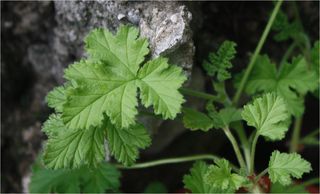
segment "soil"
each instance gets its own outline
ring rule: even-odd
[[[51,111],[45,105],[41,96],[35,92],[39,82],[45,82],[49,85],[54,85],[54,81],[43,80],[37,76],[27,56],[27,49],[29,45],[37,43],[48,44],[48,38],[44,35],[49,34],[55,24],[54,17],[54,7],[52,1],[41,4],[37,2],[1,2],[1,92],[1,121],[1,192],[22,192],[22,177],[29,172],[31,165],[42,146],[42,141],[46,138],[40,131],[41,125]],[[237,57],[234,63],[233,73],[238,73],[247,65],[250,52],[253,52],[265,26],[272,7],[272,2],[185,2],[193,13],[194,39],[196,48],[195,65],[199,67],[210,51],[216,50],[219,44],[227,39],[237,42]],[[211,131],[207,133],[187,131],[176,138],[174,142],[165,148],[161,153],[153,154],[142,152],[139,162],[148,161],[162,158],[207,153],[217,154],[236,162],[231,146],[220,131]],[[183,188],[182,179],[183,175],[187,173],[192,163],[165,165],[146,169],[134,170],[123,170],[121,190],[125,192],[142,192],[151,181],[158,181],[163,182],[170,192],[175,192]],[[319,1],[297,2],[304,27],[312,42],[319,39]],[[257,171],[263,170],[267,163],[271,152],[275,149],[282,151],[288,151],[288,144],[291,134],[289,133],[284,141],[273,143],[264,141],[261,137],[257,146],[258,151],[256,157]],[[319,127],[319,100],[312,95],[306,95],[306,109],[302,129],[302,135],[306,134]],[[268,53],[275,61],[279,61],[291,41],[280,43],[273,41],[272,37],[274,33],[272,32],[263,48],[261,53]],[[319,177],[319,147],[307,147],[301,150],[304,157],[312,163],[313,171],[303,178]],[[290,14],[290,3],[284,2],[284,9]],[[229,94],[235,93],[231,83],[227,83]],[[210,80],[207,79],[207,93],[212,91]],[[35,10],[40,13],[37,17],[32,14]],[[247,133],[251,132],[252,128],[247,128]],[[249,99],[244,97],[242,103]]]

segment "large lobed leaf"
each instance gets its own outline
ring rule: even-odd
[[[297,57],[293,59],[291,64],[286,62],[277,70],[276,65],[271,62],[267,55],[259,56],[258,57],[255,64],[251,74],[246,85],[246,92],[249,94],[254,94],[258,92],[275,92],[284,98],[285,102],[290,113],[295,116],[301,116],[304,110],[303,99],[299,96],[304,94],[309,91],[312,91],[318,87],[317,77],[315,71],[308,71],[307,64],[306,60],[301,57]]]
[[[135,123],[135,116],[137,113],[137,88],[141,89],[140,96],[143,104],[147,107],[153,105],[156,114],[161,114],[164,119],[173,119],[180,111],[182,102],[184,102],[183,97],[178,91],[182,84],[187,78],[182,72],[181,68],[174,66],[169,66],[167,59],[161,57],[147,62],[144,66],[140,68],[141,63],[148,52],[146,39],[137,38],[138,34],[136,28],[125,26],[121,26],[117,34],[114,36],[108,31],[100,29],[92,31],[86,39],[86,48],[91,56],[87,61],[81,61],[70,66],[65,73],[68,80],[74,80],[78,83],[79,87],[69,92],[67,103],[64,104],[62,118],[69,128],[86,128],[99,125],[103,119],[103,112],[108,115],[112,123],[121,128],[125,128]]]
[[[287,122],[286,122],[290,117],[289,113],[288,113],[286,105],[282,97],[279,96],[274,93],[268,93],[254,100],[252,104],[245,105],[242,112],[242,117],[247,123],[247,124],[256,128],[258,134],[269,138],[273,140],[279,140],[283,138],[285,134],[288,129]]]
[[[289,185],[291,182],[291,177],[297,178],[301,178],[304,173],[308,173],[312,170],[311,165],[308,161],[304,160],[299,154],[295,153],[289,154],[285,153],[281,153],[278,151],[274,151],[271,156],[270,158],[268,170],[269,175],[272,182],[274,183],[278,182],[283,185]]]

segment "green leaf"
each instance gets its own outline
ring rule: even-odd
[[[267,55],[258,56],[256,63],[248,79],[246,86],[246,92],[249,94],[254,94],[258,92],[277,92],[284,99],[288,109],[291,114],[295,116],[301,116],[304,110],[303,99],[299,97],[305,94],[309,91],[313,91],[317,86],[317,80],[316,75],[314,71],[308,71],[307,66],[306,60],[301,57],[297,57],[293,59],[291,64],[285,62],[277,71],[275,64],[271,63],[271,62]]]
[[[214,128],[222,128],[227,127],[231,124],[230,123],[241,120],[241,112],[240,110],[233,107],[228,107],[226,108],[220,109],[219,112],[216,111],[212,109],[213,110],[209,110],[209,115],[213,121],[213,124]]]
[[[77,168],[83,164],[87,164],[91,166],[96,166],[99,162],[103,160],[105,155],[104,144],[104,134],[103,127],[92,127],[85,130],[60,128],[65,132],[60,133],[56,136],[50,136],[45,148],[43,158],[44,163],[47,167],[52,169],[67,168]],[[57,119],[53,125],[58,125],[62,122]]]
[[[119,177],[120,179],[120,172],[113,166],[107,163],[103,162],[98,165],[97,168],[89,168],[86,166],[81,167],[80,169],[68,170],[61,170],[63,169],[56,170],[46,169],[42,167],[37,168],[33,167],[30,185],[29,187],[31,193],[78,193],[83,192],[98,193],[102,193],[106,191],[118,191],[120,184]]]
[[[197,130],[199,129],[206,132],[207,131],[211,128],[213,127],[213,122],[206,114],[202,113],[190,108],[184,108],[183,111],[183,122],[185,127],[190,129],[193,130]]]
[[[143,105],[144,104],[146,108],[152,105],[156,114],[161,114],[164,119],[172,119],[176,117],[176,114],[180,112],[181,105],[184,101],[183,97],[178,90],[181,86],[184,81],[186,81],[186,76],[183,74],[182,69],[176,66],[169,66],[168,59],[160,57],[146,63],[140,70],[138,75],[139,79],[138,84],[141,91],[140,97]]]
[[[246,178],[235,173],[231,173],[232,169],[229,162],[224,159],[220,159],[215,161],[216,165],[210,165],[206,173],[204,178],[205,182],[215,188],[220,189],[225,192],[229,193],[234,192],[241,187],[244,182],[245,184]]]
[[[210,53],[209,55],[209,59],[203,63],[203,66],[209,76],[214,76],[216,75],[219,81],[223,81],[230,78],[231,74],[227,71],[232,67],[231,61],[235,56],[236,52],[235,47],[236,47],[236,43],[228,40],[223,42],[216,53]]]
[[[184,176],[183,178],[184,188],[188,189],[193,193],[215,193],[220,190],[218,190],[211,185],[205,183],[204,178],[204,177],[208,170],[208,166],[205,162],[201,161],[196,161],[193,166],[190,170],[190,174]]]
[[[87,60],[83,60],[70,66],[65,72],[65,77],[70,81],[76,81],[78,86],[67,94],[67,102],[64,104],[62,118],[64,122],[70,128],[87,128],[101,124],[103,118],[103,114],[106,113],[113,124],[120,128],[125,128],[135,123],[135,117],[137,113],[137,94],[138,86],[140,89],[140,96],[143,104],[147,107],[153,105],[156,114],[160,114],[166,119],[173,119],[180,111],[182,102],[184,102],[183,97],[178,91],[182,84],[186,79],[180,67],[173,66],[169,66],[166,59],[161,57],[148,62],[140,68],[140,64],[144,61],[144,57],[148,52],[147,48],[148,44],[146,40],[138,38],[138,31],[135,27],[121,26],[118,32],[115,36],[106,30],[100,29],[92,31],[86,39],[86,48],[91,57]]]
[[[143,125],[139,124],[133,125],[128,128],[115,128],[109,121],[106,128],[107,132],[107,137],[110,151],[113,156],[120,162],[127,166],[131,165],[135,162],[138,157],[138,149],[140,148],[142,149],[147,147],[150,145],[151,141],[150,137]]]
[[[273,140],[278,140],[283,139],[287,130],[288,130],[287,121],[290,117],[290,116],[287,110],[286,105],[283,99],[279,96],[274,93],[268,93],[254,100],[252,104],[245,105],[242,114],[242,118],[246,121],[248,125],[255,127],[257,129],[257,133]]]
[[[46,136],[47,134],[49,138],[54,136],[58,136],[58,134],[63,133],[66,129],[66,128],[62,120],[61,119],[61,115],[59,114],[52,114],[48,117],[50,118],[43,124],[42,131],[46,133]]]
[[[58,112],[62,112],[63,108],[63,104],[65,103],[67,99],[66,100],[65,87],[63,86],[62,86],[54,88],[51,92],[50,91],[46,97],[46,102],[47,102],[49,107],[53,108]]]
[[[272,27],[273,30],[278,32],[274,36],[274,40],[278,41],[278,42],[287,40],[290,38],[295,39],[300,38],[299,35],[300,37],[302,33],[302,29],[298,21],[293,21],[291,24],[288,20],[288,19],[287,15],[284,12],[280,10],[277,15]]]
[[[284,186],[279,183],[273,183],[271,186],[270,194],[271,193],[295,193],[304,194],[308,194],[310,193],[306,190],[304,185],[292,185],[294,184],[287,186],[289,185]]]
[[[271,181],[274,183],[278,182],[283,185],[289,185],[291,182],[291,177],[298,178],[298,179],[302,177],[303,173],[308,173],[312,170],[311,165],[308,161],[304,160],[299,154],[295,153],[289,154],[285,153],[281,153],[278,151],[274,151],[271,156],[269,163],[269,166],[268,171]]]
[[[146,188],[144,192],[145,193],[168,193],[168,190],[164,184],[160,182],[156,181],[155,182],[151,182]]]
[[[92,60],[99,61],[104,61],[113,71],[113,72],[125,76],[122,78],[129,77],[127,79],[134,78],[137,73],[139,66],[144,60],[144,56],[149,53],[147,40],[143,38],[138,38],[139,33],[138,29],[134,27],[126,26],[122,25],[119,28],[115,36],[110,32],[104,29],[95,29],[87,36],[85,40],[86,46],[86,50],[90,55]],[[121,72],[117,71],[121,70]]]

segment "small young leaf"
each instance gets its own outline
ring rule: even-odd
[[[202,113],[190,108],[184,108],[183,111],[183,122],[185,127],[190,129],[193,130],[197,130],[199,129],[206,132],[207,131],[211,128],[213,127],[213,122],[206,114]]]
[[[274,93],[267,93],[261,97],[254,100],[252,104],[246,105],[244,106],[242,114],[242,118],[247,122],[247,124],[256,128],[258,134],[269,138],[272,140],[279,140],[283,138],[288,128],[286,120],[290,118],[289,112],[288,114],[287,110],[286,105],[283,99],[279,96]]]
[[[56,136],[51,136],[46,145],[44,152],[43,159],[44,163],[47,167],[52,169],[67,168],[77,168],[83,164],[87,164],[91,166],[95,166],[104,159],[105,152],[104,147],[104,135],[103,128],[97,127],[92,127],[86,130],[74,129],[68,129],[64,128],[64,132],[60,133]],[[60,122],[59,120],[55,120],[57,126]]]
[[[228,107],[222,109],[218,112],[214,110],[209,110],[209,115],[213,121],[213,124],[214,128],[223,128],[229,126],[232,122],[241,120],[241,112],[240,110],[233,107]]]
[[[217,79],[220,81],[223,81],[230,78],[231,74],[227,71],[232,67],[231,61],[235,56],[236,52],[235,47],[236,47],[236,43],[231,41],[224,41],[217,51],[217,53],[210,53],[209,56],[209,61],[205,61],[203,65],[203,66],[206,71],[208,75],[213,76],[217,75]]]
[[[190,170],[190,174],[184,176],[183,179],[184,186],[185,188],[190,190],[193,193],[214,193],[219,192],[219,189],[213,188],[213,186],[209,184],[206,184],[204,180],[204,177],[208,170],[208,166],[205,162],[201,161],[196,161],[193,166]]]
[[[246,180],[246,178],[235,173],[230,172],[232,169],[229,162],[225,159],[215,160],[216,165],[210,165],[207,172],[206,173],[204,178],[205,182],[213,187],[229,193],[234,192],[242,186],[242,185]]]
[[[285,153],[281,153],[278,151],[274,151],[271,156],[269,163],[268,173],[269,173],[271,181],[274,183],[278,182],[283,185],[289,185],[291,182],[291,177],[297,178],[301,178],[303,174],[304,173],[308,173],[312,170],[311,165],[308,161],[304,160],[299,154],[295,153],[289,154]]]
[[[138,157],[138,149],[140,148],[142,149],[147,147],[150,145],[151,141],[150,137],[143,125],[139,124],[133,125],[127,128],[115,128],[109,121],[106,130],[109,147],[111,153],[118,161],[122,163],[126,166],[132,165]]]

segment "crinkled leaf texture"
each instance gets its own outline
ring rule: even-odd
[[[318,87],[317,77],[315,71],[308,71],[307,66],[306,60],[302,57],[297,57],[293,59],[291,64],[286,62],[277,70],[276,65],[272,63],[267,55],[258,56],[256,63],[248,79],[246,86],[246,92],[249,94],[254,94],[258,92],[277,92],[280,96],[284,98],[285,102],[290,113],[295,116],[301,116],[304,110],[303,99],[299,96],[303,95],[309,91],[312,91]]]
[[[308,173],[312,170],[311,165],[308,161],[304,160],[299,154],[295,153],[288,154],[286,153],[281,153],[278,151],[274,151],[271,156],[269,163],[268,171],[271,181],[274,183],[278,182],[283,185],[289,185],[291,182],[291,177],[297,178],[297,179],[301,178],[304,173]]]
[[[128,128],[126,128],[118,129],[109,122],[106,128],[106,130],[109,147],[111,153],[118,161],[122,162],[125,166],[131,165],[134,163],[138,156],[138,148],[142,149],[147,147],[150,145],[151,141],[150,137],[148,133],[144,127],[140,124],[133,125]]]
[[[95,166],[103,160],[105,155],[104,142],[104,126],[96,127],[91,127],[85,130],[71,129],[67,129],[62,123],[61,119],[57,115],[49,118],[51,128],[46,127],[43,129],[47,129],[47,133],[50,132],[49,139],[46,145],[43,157],[44,164],[49,168],[55,169],[66,168],[78,168],[84,164],[87,164],[91,166]],[[62,132],[57,133],[57,127]]]
[[[227,193],[232,193],[236,191],[238,189],[245,183],[246,179],[246,178],[235,173],[231,173],[232,169],[229,162],[224,159],[220,159],[215,161],[216,165],[210,165],[205,175],[204,179],[207,184],[217,189],[219,189]]]
[[[82,192],[87,193],[103,193],[107,191],[111,191],[115,192],[119,190],[120,182],[120,173],[115,167],[108,163],[102,162],[95,168],[89,168],[86,166],[81,167],[80,169],[70,170],[66,170],[62,169],[56,170],[46,169],[40,166],[38,167],[34,166],[32,172],[31,181],[29,187],[31,193],[78,193]]]
[[[48,105],[56,110],[56,114],[52,115],[44,125],[43,130],[49,137],[44,153],[43,159],[46,166],[53,169],[64,168],[78,168],[85,164],[95,167],[105,156],[104,144],[107,138],[111,153],[119,161],[127,165],[132,165],[138,156],[138,149],[147,147],[151,141],[146,129],[141,125],[136,123],[135,117],[137,113],[138,99],[138,89],[142,104],[146,107],[153,106],[155,113],[161,115],[165,119],[173,119],[181,110],[181,105],[184,101],[183,97],[178,90],[187,78],[180,67],[169,65],[167,59],[160,57],[143,63],[148,52],[148,40],[137,37],[139,33],[136,27],[121,26],[115,35],[104,29],[95,29],[85,38],[86,49],[90,58],[81,60],[69,66],[65,71],[66,84],[53,90],[47,97]]]
[[[284,138],[285,134],[288,129],[287,121],[290,117],[290,114],[288,113],[286,105],[283,98],[274,93],[268,93],[254,100],[252,104],[245,105],[242,112],[242,117],[247,123],[247,124],[256,128],[258,134],[264,136],[273,140],[279,140]]]
[[[190,170],[190,174],[184,176],[183,178],[184,188],[188,189],[193,193],[218,193],[220,190],[213,187],[212,185],[205,183],[204,177],[208,170],[208,166],[205,162],[201,161],[196,161],[193,166]]]
[[[103,119],[103,113],[107,114],[111,122],[118,127],[125,128],[135,123],[135,117],[137,113],[136,105],[138,105],[137,96],[137,89],[140,88],[140,97],[143,105],[147,107],[152,105],[156,114],[162,115],[164,119],[173,119],[180,111],[181,105],[184,101],[183,97],[178,90],[186,79],[180,67],[174,66],[170,66],[167,59],[160,57],[149,61],[140,67],[145,55],[149,52],[147,47],[149,43],[144,39],[138,38],[138,31],[135,27],[121,26],[116,35],[112,35],[109,31],[102,29],[93,30],[86,38],[86,49],[92,57],[87,60],[83,60],[70,66],[65,73],[65,77],[69,80],[75,80],[79,86],[68,93],[67,103],[64,104],[62,118],[69,128],[86,128],[99,125]]]
[[[206,71],[208,75],[212,76],[216,75],[219,81],[223,81],[230,78],[232,76],[231,75],[228,71],[232,66],[231,60],[235,57],[236,51],[235,46],[236,48],[236,43],[228,40],[223,42],[216,53],[210,53],[209,56],[209,60],[204,62],[203,66]]]

